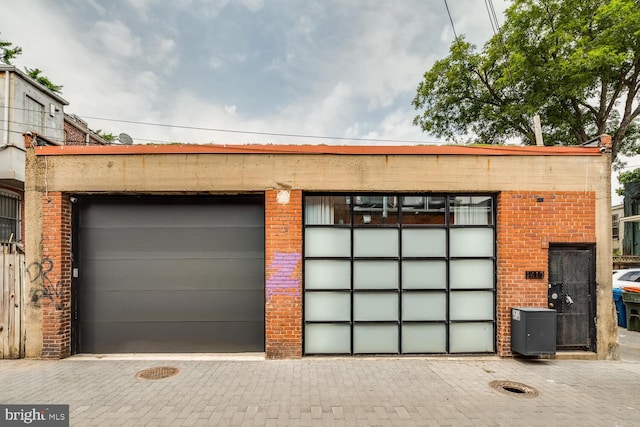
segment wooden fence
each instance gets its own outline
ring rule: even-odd
[[[16,244],[1,244],[0,250],[0,359],[15,359],[24,357],[24,338],[25,334],[24,321],[24,310],[25,298],[24,294],[25,264],[25,255]]]

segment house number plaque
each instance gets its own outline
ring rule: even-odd
[[[544,279],[544,271],[526,271],[525,274],[526,279]]]

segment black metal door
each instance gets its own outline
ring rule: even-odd
[[[592,247],[573,247],[551,246],[549,252],[549,283],[548,298],[549,308],[557,310],[557,348],[567,350],[575,349],[594,350],[595,346],[594,300],[595,294],[595,275],[594,252]]]

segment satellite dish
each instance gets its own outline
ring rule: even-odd
[[[125,133],[120,133],[118,137],[118,141],[119,140],[121,144],[126,145],[132,145],[133,143],[132,137]]]

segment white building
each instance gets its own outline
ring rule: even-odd
[[[23,133],[34,132],[50,145],[62,145],[64,141],[64,106],[69,104],[66,100],[31,78],[15,66],[0,64],[0,233],[0,242],[13,241],[21,242],[23,238],[22,213],[25,173],[25,147]]]

